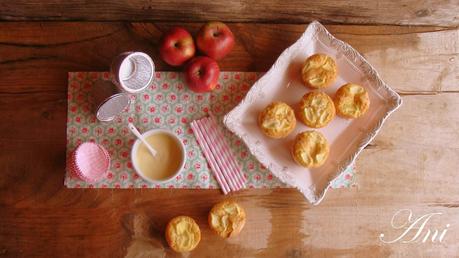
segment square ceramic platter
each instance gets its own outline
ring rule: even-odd
[[[315,21],[310,24],[298,41],[284,51],[266,74],[255,83],[240,104],[225,116],[224,122],[228,129],[240,137],[248,147],[253,155],[276,176],[283,182],[300,190],[311,203],[318,204],[323,198],[332,180],[345,171],[347,167],[351,165],[362,150],[377,134],[386,118],[401,105],[401,99],[398,94],[382,81],[375,69],[354,49],[346,43],[335,38],[320,23]],[[297,165],[293,160],[290,152],[295,136],[300,132],[311,129],[298,121],[296,128],[286,139],[270,139],[263,134],[257,124],[258,113],[273,101],[281,101],[295,107],[303,95],[312,90],[305,87],[301,80],[301,68],[306,58],[315,53],[324,53],[336,59],[338,70],[338,76],[334,84],[323,90],[333,98],[335,93],[340,86],[348,82],[356,83],[365,87],[369,94],[371,104],[366,114],[358,119],[348,120],[336,116],[329,125],[318,130],[324,134],[330,145],[330,154],[325,164],[318,168],[308,169]]]

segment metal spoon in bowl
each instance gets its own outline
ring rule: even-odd
[[[128,127],[133,134],[145,145],[153,157],[154,157],[157,155],[157,151],[145,140],[138,130],[132,123],[128,123]]]

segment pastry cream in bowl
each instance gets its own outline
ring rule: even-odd
[[[161,129],[153,129],[142,134],[143,137],[157,152],[156,156],[152,156],[145,145],[138,139],[137,139],[132,148],[131,153],[131,158],[133,166],[137,173],[145,180],[152,183],[162,183],[172,179],[181,172],[184,166],[186,158],[184,145],[178,137],[173,133],[167,130]]]

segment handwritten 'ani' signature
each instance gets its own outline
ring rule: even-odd
[[[391,240],[387,239],[384,233],[379,234],[379,239],[384,243],[390,244],[398,242],[403,243],[410,243],[419,242],[426,243],[429,239],[433,242],[437,242],[441,243],[444,239],[450,225],[451,224],[446,224],[443,230],[434,229],[430,229],[428,224],[432,217],[442,215],[442,213],[440,212],[429,213],[416,218],[413,217],[413,212],[409,209],[401,209],[394,214],[391,221],[391,225],[393,229],[399,230],[403,230],[401,234],[397,237]],[[399,225],[396,224],[395,221],[405,217],[407,213],[407,220]]]

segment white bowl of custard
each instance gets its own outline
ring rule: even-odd
[[[153,129],[143,133],[142,136],[158,153],[153,157],[144,144],[138,139],[135,142],[131,150],[131,160],[134,168],[138,175],[150,183],[164,183],[176,177],[184,167],[186,158],[185,146],[177,135],[170,131],[165,129]]]

